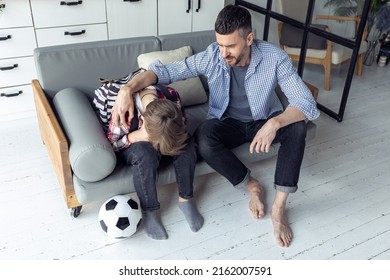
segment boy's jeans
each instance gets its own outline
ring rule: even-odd
[[[197,156],[196,157],[195,142],[193,137],[189,137],[184,151],[179,156],[163,156],[157,151],[153,147],[150,143],[145,141],[133,143],[126,149],[119,153],[120,158],[127,164],[132,165],[134,185],[141,204],[141,208],[146,211],[156,210],[160,208],[160,204],[158,200],[156,186],[157,174],[157,170],[160,164],[173,164],[174,166],[176,178],[178,186],[178,190],[180,198],[188,199],[193,197],[193,186],[194,172]]]

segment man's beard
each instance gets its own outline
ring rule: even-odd
[[[246,52],[249,48],[247,47],[245,47],[242,51],[238,57],[230,56],[229,56],[226,58],[225,59],[226,63],[230,66],[237,66],[242,60]],[[232,61],[229,64],[228,60]]]

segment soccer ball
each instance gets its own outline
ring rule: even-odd
[[[99,213],[99,219],[101,227],[106,234],[111,237],[116,238],[125,238],[129,237],[135,233],[141,222],[142,218],[142,214],[137,200],[129,195],[117,195],[105,201],[101,207]]]

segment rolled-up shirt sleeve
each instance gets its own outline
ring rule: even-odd
[[[199,73],[192,71],[187,63],[187,58],[181,61],[176,61],[168,64],[164,64],[158,60],[153,63],[149,66],[149,70],[153,71],[156,75],[158,79],[158,84],[169,84],[176,81],[183,80],[190,78],[197,77]]]
[[[289,105],[299,109],[304,114],[307,119],[311,121],[317,118],[320,114],[320,113],[317,107],[317,104],[311,92],[301,78],[300,78],[287,55],[285,55],[284,59],[282,59],[279,65],[277,73],[278,77],[278,81],[281,89],[285,94],[288,100]]]

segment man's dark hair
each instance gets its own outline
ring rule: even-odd
[[[252,30],[251,20],[251,16],[248,10],[242,7],[233,5],[230,4],[224,7],[219,13],[216,20],[215,25],[215,29],[216,33],[223,35],[227,35],[239,30],[243,31],[241,35],[245,38]]]

